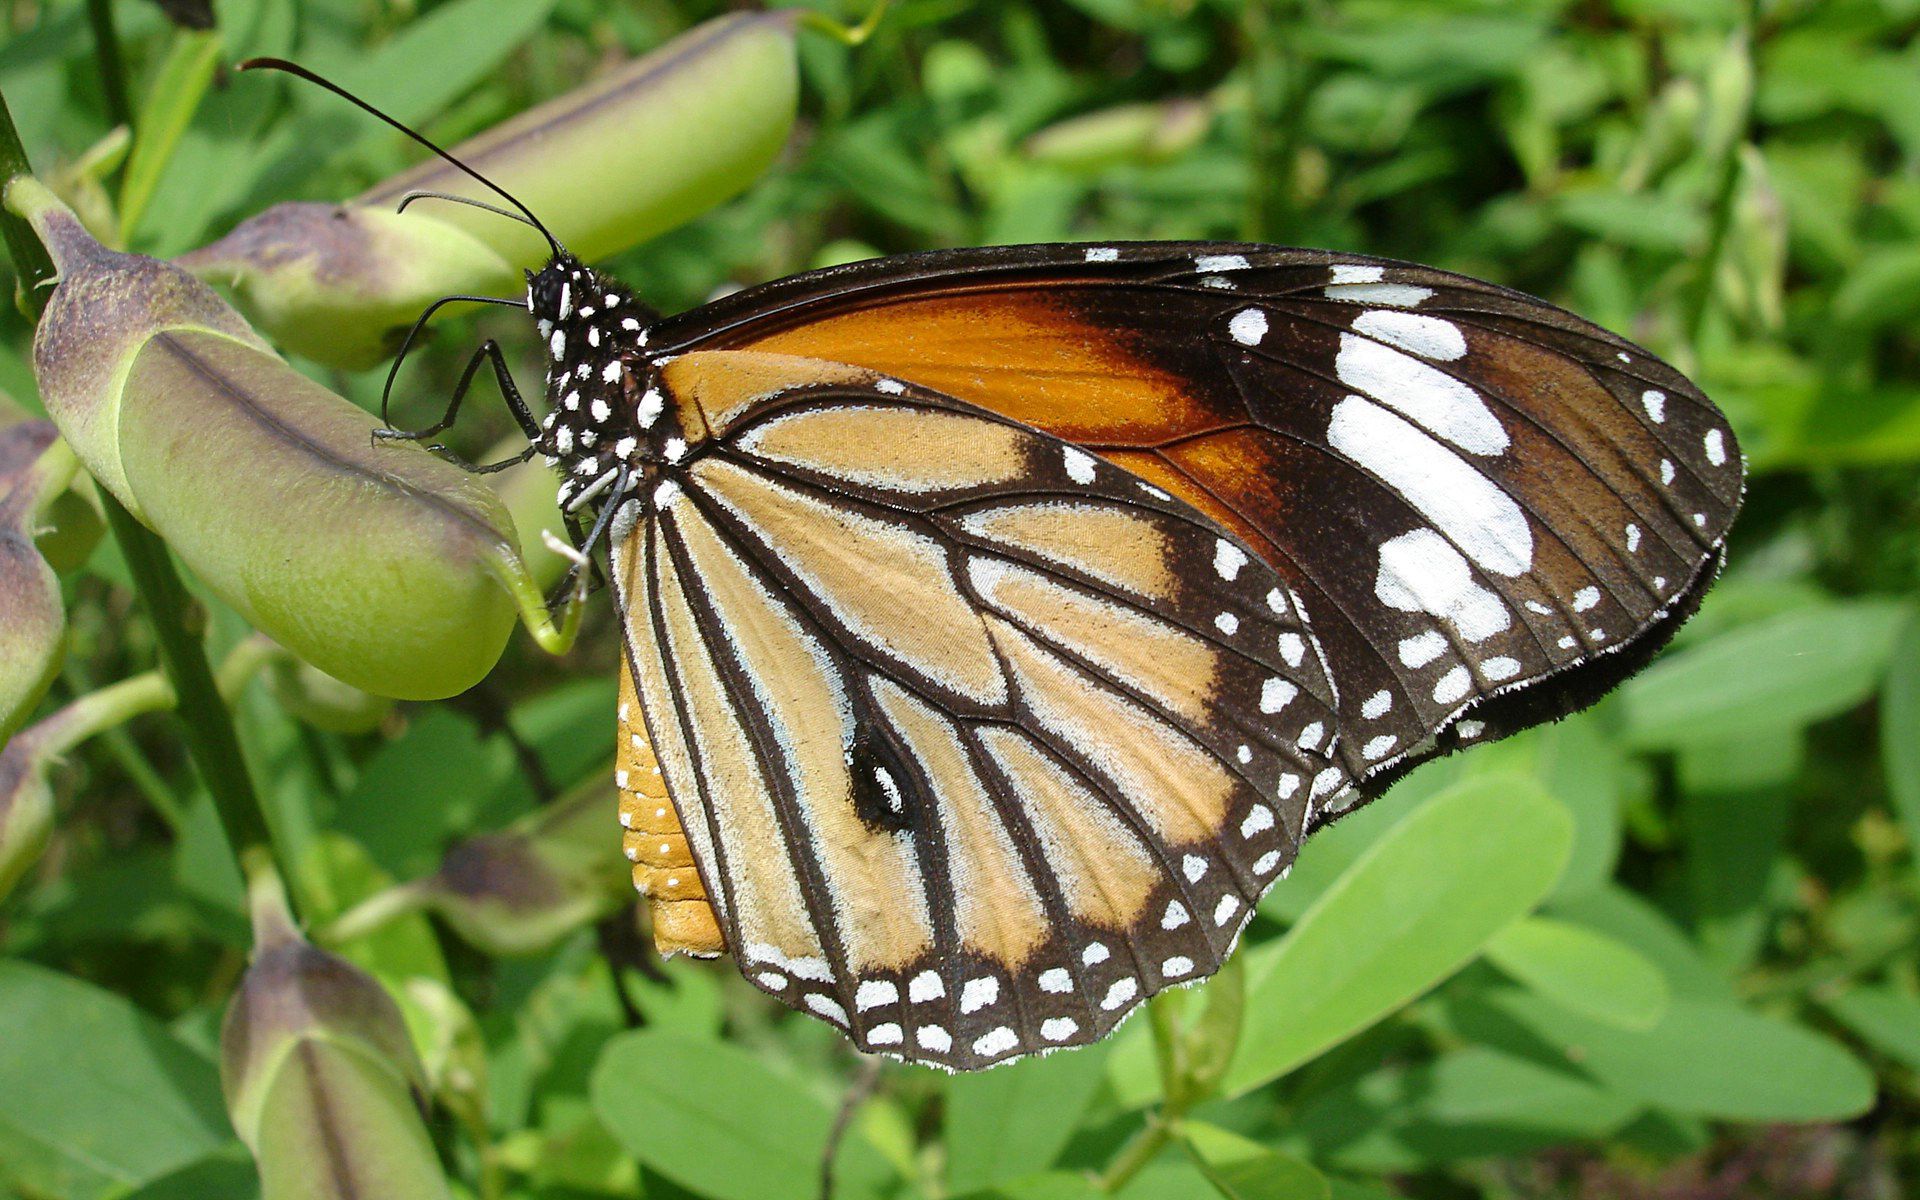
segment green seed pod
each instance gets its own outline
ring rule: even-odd
[[[453,846],[426,887],[427,903],[467,942],[495,956],[537,953],[632,898],[630,870],[606,835],[608,814],[617,806],[609,771],[596,773],[567,796],[496,834],[478,836]]]
[[[511,518],[484,481],[409,444],[374,441],[375,418],[301,374],[276,355],[206,285],[169,263],[104,250],[38,183],[17,179],[7,195],[35,225],[62,273],[35,340],[35,364],[49,412],[86,467],[143,522],[166,539],[206,585],[273,639],[336,679],[367,692],[406,699],[438,699],[469,688],[497,661],[518,610],[549,649],[567,640],[549,624],[538,589],[519,557]]]
[[[1192,98],[1152,104],[1125,104],[1061,121],[1029,137],[1025,150],[1035,162],[1077,172],[1095,172],[1124,164],[1149,164],[1163,162],[1191,149],[1205,134],[1213,116],[1207,103]]]
[[[425,1077],[397,1005],[375,980],[350,963],[313,947],[294,930],[279,883],[270,870],[253,865],[251,887],[255,954],[229,1009],[221,1033],[221,1076],[234,1127],[259,1164],[263,1200],[346,1200],[350,1197],[397,1196],[434,1200],[451,1196],[418,1108]]]
[[[382,208],[284,202],[243,223],[224,239],[175,260],[201,279],[231,285],[254,319],[283,347],[312,359],[351,370],[372,367],[394,351],[396,334],[411,324],[429,303],[444,295],[494,291],[519,285],[518,270],[498,253],[463,230],[427,215]]]
[[[451,847],[435,875],[380,892],[341,916],[325,933],[323,939],[336,944],[365,934],[400,913],[426,908],[438,914],[467,942],[494,956],[512,956],[539,952],[583,926],[611,912],[632,897],[630,870],[606,836],[607,816],[615,806],[609,770],[596,773],[553,804],[529,814],[499,832],[473,837]]]
[[[785,142],[796,117],[798,83],[792,15],[732,15],[708,22],[655,52],[453,148],[453,153],[524,202],[576,255],[591,261],[632,247],[738,194],[765,170]],[[518,293],[521,268],[545,262],[547,242],[525,224],[465,206],[430,199],[397,214],[400,199],[415,190],[444,192],[502,206],[503,198],[438,158],[389,180],[347,205],[283,204],[245,222],[226,238],[177,260],[200,278],[232,286],[255,320],[283,346],[317,361],[358,370],[379,360],[431,301],[449,293]]]
[[[45,512],[59,493],[65,491],[76,464],[49,421],[25,421],[9,424],[0,412],[0,745],[6,740],[32,710],[59,669],[65,645],[65,619],[58,579],[36,544]]]
[[[766,170],[785,143],[796,117],[798,90],[795,11],[735,15],[710,20],[653,52],[455,147],[454,155],[522,201],[577,256],[589,262],[637,245],[740,193]],[[538,265],[550,253],[543,239],[525,226],[478,210],[443,203],[434,216],[464,229],[519,265]],[[360,196],[359,203],[390,207],[412,190],[437,190],[500,205],[501,199],[446,162],[434,158]]]

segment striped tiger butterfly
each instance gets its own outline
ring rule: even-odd
[[[798,275],[662,319],[617,280],[576,260],[510,194],[350,95],[503,197],[552,244],[523,302],[546,344],[548,415],[536,421],[493,350],[500,381],[536,452],[562,473],[562,510],[595,513],[624,630],[618,775],[626,847],[662,953],[731,954],[756,987],[845,1031],[860,1048],[953,1070],[1101,1039],[1150,995],[1216,971],[1305,838],[1428,758],[1576,711],[1645,663],[1695,609],[1717,570],[1742,493],[1743,463],[1726,419],[1685,377],[1637,346],[1541,300],[1457,274],[1367,256],[1242,244],[1162,243],[989,247],[893,257]]]

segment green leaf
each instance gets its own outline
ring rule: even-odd
[[[1108,1046],[1104,1044],[1038,1058],[1030,1058],[995,1070],[955,1076],[948,1084],[945,1127],[949,1191],[959,1194],[1037,1172],[1051,1166],[1071,1136],[1101,1082]]]
[[[76,979],[21,961],[0,960],[0,1097],[0,1151],[13,1162],[17,1145],[30,1151],[38,1176],[136,1187],[207,1156],[231,1141],[215,1064],[186,1047],[163,1026],[121,998]]]
[[[1535,915],[1516,922],[1489,941],[1485,951],[1490,962],[1532,990],[1586,1016],[1627,1029],[1647,1029],[1659,1022],[1668,1004],[1669,993],[1664,976],[1652,962],[1622,942],[1589,928]]]
[[[1459,1000],[1456,1030],[1479,1040],[1507,1041],[1517,1027],[1562,1063],[1571,1064],[1611,1090],[1676,1113],[1714,1119],[1759,1122],[1841,1121],[1866,1111],[1873,1103],[1876,1083],[1867,1068],[1835,1042],[1801,1026],[1753,1012],[1738,1005],[1676,998],[1659,1024],[1647,1031],[1629,1031],[1592,1021],[1550,1001],[1521,992],[1504,990]]]
[[[1909,606],[1896,602],[1868,600],[1796,610],[1724,633],[1667,657],[1622,687],[1620,709],[1628,742],[1645,749],[1663,749],[1740,737],[1757,730],[1799,727],[1848,710],[1871,695],[1883,676],[1898,631],[1911,614]]]
[[[223,42],[217,31],[176,31],[172,46],[153,83],[137,120],[134,140],[124,173],[120,196],[120,234],[123,245],[131,241],[180,140],[195,115],[221,61]]]
[[[1597,1086],[1570,1067],[1549,1067],[1516,1055],[1478,1046],[1445,1053],[1432,1062],[1383,1068],[1314,1098],[1298,1112],[1288,1127],[1289,1146],[1310,1152],[1315,1161],[1348,1169],[1383,1172],[1422,1170],[1441,1164],[1506,1155],[1531,1154],[1546,1146],[1608,1136],[1627,1123],[1641,1106],[1637,1102]]]
[[[1703,958],[1698,947],[1664,913],[1641,896],[1612,884],[1575,896],[1556,899],[1550,914],[1603,932],[1630,946],[1657,965],[1674,995],[1713,1000],[1732,1000],[1735,992],[1725,975]]]
[[[1241,1093],[1284,1073],[1389,1013],[1458,970],[1498,931],[1531,909],[1550,891],[1569,856],[1574,827],[1568,812],[1535,784],[1516,777],[1470,779],[1433,797],[1372,846],[1277,944],[1252,952],[1248,965],[1248,1026],[1226,1078],[1225,1091]]]
[[[1920,616],[1909,621],[1894,650],[1880,707],[1883,768],[1893,805],[1906,833],[1910,859],[1920,870]]]
[[[999,1185],[984,1195],[1000,1200],[1105,1200],[1107,1194],[1099,1189],[1085,1172],[1054,1171],[1026,1177]]]
[[[1329,1182],[1308,1163],[1218,1127],[1190,1120],[1181,1126],[1185,1141],[1205,1176],[1225,1200],[1330,1200]]]
[[[818,1200],[822,1152],[836,1113],[819,1091],[773,1071],[751,1055],[730,1046],[661,1031],[639,1031],[608,1042],[594,1070],[589,1094],[602,1123],[644,1164],[689,1189],[719,1200]],[[855,1130],[843,1140],[835,1164],[836,1195],[845,1200],[879,1195],[893,1176],[885,1161]]]
[[[1822,1002],[1826,1010],[1875,1051],[1895,1060],[1913,1070],[1920,1071],[1920,998],[1885,986],[1858,986]]]

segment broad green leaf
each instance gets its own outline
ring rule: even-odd
[[[1495,966],[1538,993],[1588,1017],[1623,1028],[1648,1029],[1657,1023],[1666,1010],[1670,991],[1658,967],[1626,944],[1589,928],[1536,915],[1517,921],[1488,942],[1485,954]]]
[[[1458,1001],[1455,1027],[1465,1035],[1493,1040],[1516,1027],[1536,1039],[1541,1050],[1587,1074],[1611,1090],[1676,1113],[1714,1119],[1759,1122],[1832,1121],[1854,1117],[1872,1106],[1876,1089],[1871,1072],[1838,1044],[1803,1027],[1732,1004],[1676,998],[1659,1024],[1646,1031],[1629,1031],[1592,1021],[1549,1001],[1517,991],[1499,991]]]
[[[213,1153],[231,1140],[215,1064],[183,1045],[163,1026],[118,996],[66,975],[20,961],[0,960],[0,1120],[0,1149],[14,1143],[31,1150],[41,1171],[130,1187],[139,1186]]]
[[[751,1055],[731,1046],[658,1030],[625,1034],[607,1043],[593,1072],[589,1095],[602,1122],[644,1165],[713,1200],[817,1200],[824,1148],[836,1113],[822,1093],[775,1072]],[[881,1194],[893,1174],[878,1153],[855,1131],[842,1142],[835,1165],[836,1195],[846,1200]]]
[[[1240,1135],[1202,1122],[1188,1121],[1181,1127],[1188,1147],[1206,1177],[1225,1200],[1329,1200],[1330,1190],[1327,1180],[1310,1164],[1293,1156],[1270,1149]]]
[[[1823,1001],[1823,1007],[1873,1050],[1920,1072],[1920,997],[1885,986],[1858,986]]]
[[[1636,950],[1657,965],[1674,995],[1700,999],[1732,1001],[1735,991],[1724,974],[1703,958],[1697,945],[1660,910],[1638,894],[1612,884],[1579,895],[1557,899],[1550,908],[1551,915],[1606,933]]]
[[[1572,817],[1532,781],[1496,776],[1463,782],[1428,800],[1361,856],[1278,943],[1252,952],[1248,965],[1248,1024],[1225,1083],[1227,1093],[1240,1093],[1274,1078],[1386,1015],[1456,971],[1476,954],[1490,937],[1537,904],[1550,891],[1567,859],[1573,835]]]
[[[1910,858],[1920,870],[1920,616],[1909,621],[1895,649],[1880,707],[1882,757],[1890,798],[1906,833]]]
[[[948,1082],[945,1131],[949,1191],[959,1194],[1047,1169],[1067,1143],[1101,1081],[1108,1048],[1104,1045],[1028,1059],[995,1070],[957,1075]]]
[[[1624,732],[1630,743],[1646,749],[1677,748],[1705,740],[1727,740],[1759,730],[1803,726],[1850,709],[1871,695],[1883,677],[1897,632],[1911,614],[1908,605],[1887,601],[1859,601],[1794,611],[1730,631],[1670,655],[1621,687],[1619,710],[1624,720]]]
[[[1285,1146],[1310,1154],[1315,1161],[1347,1169],[1374,1171],[1412,1171],[1443,1163],[1531,1153],[1543,1147],[1583,1139],[1604,1138],[1628,1122],[1640,1106],[1638,1102],[1597,1086],[1570,1067],[1554,1068],[1486,1047],[1472,1046],[1411,1067],[1385,1067],[1309,1101],[1289,1124]]]

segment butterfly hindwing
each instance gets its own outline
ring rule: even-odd
[[[693,353],[667,361],[656,383],[708,430],[676,470],[644,491],[617,519],[614,575],[628,621],[629,651],[655,749],[730,947],[750,980],[794,1006],[846,1028],[863,1048],[961,1069],[1101,1037],[1150,993],[1215,971],[1263,891],[1292,860],[1312,798],[1345,790],[1332,686],[1294,593],[1242,540],[1177,496],[1067,443],[940,394],[864,370],[758,353]]]
[[[1120,246],[1040,246],[951,251],[854,264],[751,289],[661,324],[656,347],[769,350],[857,364],[916,382],[1062,438],[1194,505],[1275,566],[1306,609],[1338,691],[1339,755],[1357,785],[1315,815],[1355,802],[1436,749],[1464,738],[1501,735],[1588,702],[1652,652],[1699,600],[1740,500],[1741,458],[1725,419],[1684,377],[1636,346],[1540,300],[1448,272],[1356,256],[1240,245],[1158,243]]]

